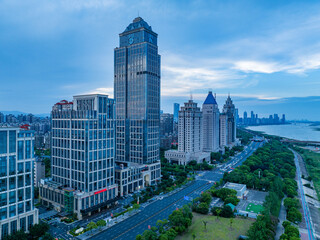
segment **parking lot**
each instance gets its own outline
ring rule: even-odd
[[[256,205],[263,205],[263,203],[265,199],[268,194],[268,192],[264,192],[253,190],[248,190],[246,195],[246,199],[241,199],[236,208],[239,211],[246,211],[247,208],[250,203],[252,203]]]

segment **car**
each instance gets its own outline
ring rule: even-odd
[[[157,199],[162,200],[163,200],[163,197],[162,196]]]

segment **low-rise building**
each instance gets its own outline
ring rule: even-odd
[[[233,183],[227,182],[224,186],[224,188],[232,189],[237,191],[237,197],[241,197],[242,198],[244,196],[247,189],[246,185],[244,184]]]
[[[41,179],[45,178],[45,164],[41,159],[37,158],[34,162],[34,185],[35,187],[39,187],[40,181]]]
[[[118,190],[119,196],[123,196],[136,191],[143,190],[146,186],[152,185],[150,179],[153,179],[152,174],[156,173],[155,169],[160,168],[159,164],[149,164],[143,165],[130,162],[117,162],[115,170],[115,181],[118,186]]]

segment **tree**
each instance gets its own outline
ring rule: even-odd
[[[45,234],[42,238],[42,240],[54,240],[53,236],[49,233],[48,232],[46,233]]]
[[[193,240],[197,239],[196,238],[196,234],[194,233],[192,233],[192,236]]]
[[[40,222],[42,223],[36,224],[30,227],[29,232],[32,237],[32,238],[36,239],[41,237],[41,236],[45,235],[45,233],[49,231],[49,227],[50,228],[48,224],[46,223]]]
[[[297,222],[301,222],[302,218],[302,214],[300,212],[297,208],[290,208],[290,209],[287,215],[287,219],[292,222],[296,223]]]
[[[230,206],[226,205],[224,205],[222,209],[221,214],[220,216],[228,218],[230,218],[234,216],[234,214]]]
[[[222,209],[220,208],[219,207],[216,211],[217,217],[217,221],[219,219]]]
[[[92,222],[90,222],[89,224],[88,222],[87,228],[90,232],[91,230],[91,234],[94,228],[95,230],[97,227],[96,223]]]
[[[299,205],[299,200],[295,198],[286,198],[284,201],[284,206],[286,207],[287,211],[292,208],[299,208],[300,204]]]
[[[141,236],[139,233],[136,237],[136,240],[143,240],[142,234]]]
[[[210,204],[212,200],[212,195],[211,197],[210,193],[206,192],[202,194],[201,194],[200,198],[200,202],[204,202],[208,204],[208,205]]]
[[[135,205],[134,203],[132,207],[133,209],[134,210],[138,210],[140,207],[140,205],[135,203]]]
[[[224,202],[224,204],[228,204],[229,203],[233,204],[235,207],[239,202],[240,201],[236,196],[232,196],[227,198],[226,198]]]
[[[3,240],[27,240],[28,238],[27,232],[26,234],[23,230],[20,230],[16,232],[15,233],[4,237]]]
[[[100,231],[102,227],[106,226],[106,221],[102,219],[98,221],[97,221],[96,225],[97,225],[98,228],[99,226]]]
[[[157,240],[157,236],[156,232],[150,230],[146,230],[143,232],[142,239],[145,240]]]
[[[208,222],[204,220],[201,222],[203,222],[205,230],[206,230],[206,227]]]
[[[289,238],[290,239],[294,237],[299,237],[299,232],[298,228],[295,227],[291,225],[288,225],[285,229],[285,234],[287,234]]]
[[[185,231],[191,224],[192,223],[191,220],[185,213],[185,216],[181,210],[176,210],[171,214],[169,216],[169,221],[172,227],[179,233],[181,233]]]

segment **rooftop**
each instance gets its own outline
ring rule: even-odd
[[[151,26],[140,17],[136,17],[133,21],[133,22],[129,24],[123,33],[132,31],[137,29],[144,28],[148,30],[152,31],[152,30]]]
[[[233,189],[238,191],[243,189],[243,188],[247,186],[244,184],[240,184],[227,182],[224,186],[224,188],[228,188]]]
[[[217,104],[217,103],[211,91],[209,91],[207,98],[205,100],[204,104]]]

